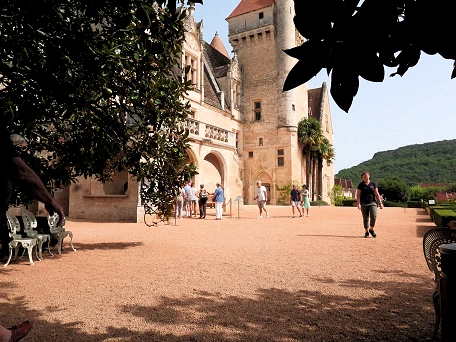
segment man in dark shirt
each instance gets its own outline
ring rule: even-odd
[[[290,196],[290,203],[292,207],[292,218],[295,218],[295,208],[297,209],[300,215],[299,217],[301,218],[302,216],[301,207],[300,209],[301,199],[301,194],[299,190],[296,185],[297,184],[293,184]]]
[[[11,195],[13,183],[21,185],[22,189],[33,195],[38,200],[44,203],[47,211],[51,213],[57,212],[60,217],[59,225],[63,225],[64,219],[64,210],[55,200],[37,175],[20,157],[15,149],[8,132],[4,124],[0,122],[0,150],[2,154],[1,158],[3,162],[0,171],[0,204],[2,207],[0,210],[0,230],[3,244],[2,249],[8,248],[4,244],[9,240],[8,231],[6,224],[6,213]],[[14,342],[20,340],[32,329],[33,322],[26,321],[17,326],[8,329],[0,325],[0,342]]]
[[[365,231],[365,238],[369,238],[369,232],[375,239],[377,235],[374,230],[375,225],[377,216],[377,200],[381,209],[383,209],[383,205],[382,200],[378,191],[378,187],[376,183],[370,180],[370,174],[366,171],[361,174],[363,181],[358,185],[356,195],[358,209],[361,210],[363,219],[363,224]]]

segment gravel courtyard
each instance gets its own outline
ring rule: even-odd
[[[432,303],[433,277],[426,265],[422,250],[422,236],[434,226],[422,209],[387,208],[380,210],[376,230],[378,237],[365,239],[360,212],[354,207],[312,207],[310,217],[291,219],[291,207],[269,206],[271,218],[259,220],[256,206],[243,206],[238,220],[237,207],[233,207],[233,218],[224,217],[221,221],[215,220],[215,210],[209,208],[206,220],[184,218],[170,225],[161,224],[154,228],[143,224],[82,222],[67,220],[66,229],[74,232],[74,253],[66,242],[62,256],[45,254],[44,259],[30,266],[26,256],[0,272],[0,323],[7,326],[29,319],[36,325],[24,340],[45,342],[64,341],[82,342],[89,341],[227,341],[421,341],[432,334],[434,315]]]

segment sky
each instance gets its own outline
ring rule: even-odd
[[[439,55],[430,56],[423,53],[419,63],[403,76],[388,77],[396,69],[386,69],[385,80],[381,83],[368,82],[360,78],[359,90],[348,113],[341,110],[330,97],[330,104],[334,136],[333,144],[336,152],[336,158],[334,164],[336,173],[342,169],[351,167],[371,159],[376,152],[396,149],[403,146],[445,140],[456,139],[456,79],[450,79],[453,68],[453,61],[444,59]],[[241,0],[204,0],[204,5],[196,4],[195,21],[203,20],[204,40],[210,43],[217,31],[229,53],[232,49],[228,41],[228,24],[225,20]],[[324,81],[330,88],[330,79],[324,70],[306,84],[309,89],[320,87]]]

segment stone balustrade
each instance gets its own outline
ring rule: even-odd
[[[219,142],[230,145],[234,147],[235,143],[235,133],[229,131],[222,128],[216,126],[203,123],[191,118],[187,118],[185,124],[185,128],[188,130],[190,137],[198,138],[204,141],[208,141],[205,139],[210,139],[212,143],[217,143]]]

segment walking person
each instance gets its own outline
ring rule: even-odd
[[[215,204],[216,216],[216,220],[221,220],[222,218],[222,208],[224,197],[223,190],[221,187],[221,186],[220,182],[217,182],[216,185],[217,187],[213,195],[213,201]]]
[[[257,204],[259,209],[259,215],[256,219],[261,219],[263,218],[262,214],[263,210],[266,214],[266,217],[269,218],[269,214],[265,208],[267,200],[268,200],[266,187],[262,186],[262,182],[258,179],[256,183],[257,187],[257,196],[253,200],[257,200]]]
[[[2,149],[2,168],[0,168],[0,205],[2,206],[0,214],[0,230],[3,243],[2,249],[7,248],[9,239],[6,216],[11,195],[13,183],[21,186],[23,190],[32,195],[36,199],[44,203],[47,211],[52,215],[55,211],[59,216],[59,225],[64,225],[64,211],[61,205],[55,200],[42,182],[38,175],[22,160],[14,147],[9,134],[5,126],[1,122],[0,133],[0,142]],[[6,328],[0,325],[0,341],[15,342],[20,340],[27,335],[34,323],[29,321],[25,321],[17,326]]]
[[[381,197],[378,191],[378,185],[374,182],[370,180],[370,176],[369,172],[364,171],[361,175],[363,181],[358,185],[356,193],[357,205],[358,209],[361,210],[362,215],[363,219],[363,224],[365,231],[365,238],[369,238],[369,233],[372,237],[376,238],[376,234],[374,228],[376,223],[377,213],[377,202],[382,210],[383,209],[383,205]]]
[[[310,193],[306,184],[305,183],[302,187],[301,195],[302,211],[303,215],[306,210],[306,217],[309,217],[310,201]]]
[[[300,209],[301,203],[301,194],[299,190],[297,188],[296,184],[294,184],[293,183],[292,188],[290,195],[290,203],[292,207],[292,217],[294,220],[295,216],[295,207],[299,213],[299,217],[301,218],[302,216],[301,207]]]
[[[204,188],[204,184],[200,184],[199,199],[199,205],[200,219],[204,219],[206,216],[206,203],[208,199],[208,194],[206,190]]]

